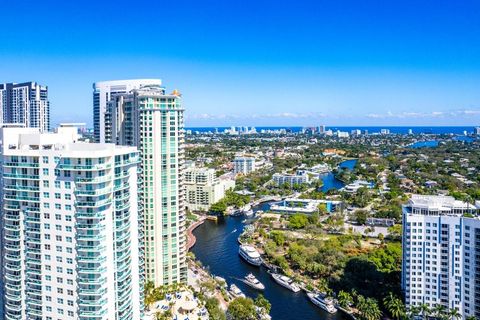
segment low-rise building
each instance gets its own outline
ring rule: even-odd
[[[298,184],[308,184],[310,181],[308,174],[285,174],[275,173],[272,177],[274,183],[278,186],[285,184],[293,185]]]
[[[333,212],[338,211],[343,209],[343,202],[336,200],[322,200],[306,199],[288,198],[280,202],[275,203],[270,206],[270,211],[277,212],[294,214],[292,213],[300,213],[311,214],[319,211],[319,206],[324,205],[326,212]]]
[[[216,203],[224,197],[226,191],[235,187],[235,181],[232,179],[220,179],[216,177],[216,173],[214,169],[202,167],[196,167],[193,163],[188,165],[185,173],[185,177],[187,208],[192,211],[207,211],[213,203]]]
[[[340,189],[340,191],[344,191],[350,193],[355,193],[361,188],[373,189],[373,183],[363,180],[357,180],[352,183],[347,185],[344,187]]]

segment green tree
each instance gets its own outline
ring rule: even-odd
[[[401,237],[402,233],[402,225],[398,224],[388,228],[387,230],[390,237],[394,239],[398,239]]]
[[[419,306],[419,311],[423,319],[428,319],[428,318],[431,314],[432,311],[427,304],[424,303]]]
[[[289,217],[289,226],[290,228],[299,229],[304,228],[308,223],[308,217],[304,214],[299,213],[295,213]]]
[[[308,216],[308,222],[313,225],[314,225],[318,224],[319,220],[319,213],[317,212],[316,212],[312,213],[312,214]]]
[[[371,252],[368,256],[368,260],[374,263],[377,269],[382,272],[387,272],[400,271],[401,267],[402,251],[400,243],[388,243],[387,245],[377,250]]]
[[[270,234],[270,238],[279,246],[283,246],[285,242],[285,236],[283,232],[279,231],[272,231]]]
[[[221,200],[217,202],[213,204],[212,204],[209,211],[213,213],[220,214],[224,214],[227,208],[227,204],[222,200]]]
[[[153,292],[155,288],[154,283],[151,281],[147,281],[144,286],[144,302],[147,309],[150,309],[152,305],[156,302]]]
[[[338,295],[338,302],[341,307],[345,309],[349,309],[351,304],[353,303],[353,298],[351,294],[345,291],[341,290]]]
[[[446,315],[447,310],[446,309],[443,305],[438,304],[433,308],[432,312],[434,316],[441,319],[445,317]]]
[[[354,213],[355,220],[356,220],[358,224],[363,225],[367,224],[366,223],[368,214],[367,211],[363,210],[356,210]]]
[[[205,305],[205,307],[207,310],[209,314],[209,319],[214,320],[225,320],[226,318],[225,314],[222,311],[219,306],[219,303],[217,299],[212,297],[213,298],[207,298]]]
[[[230,315],[230,319],[235,320],[255,320],[257,316],[255,305],[252,299],[248,298],[241,298],[241,297],[233,300],[229,305],[227,310],[229,315]]]
[[[267,314],[269,314],[271,309],[271,304],[262,294],[258,294],[258,295],[255,300],[254,303],[257,307],[263,308]]]
[[[366,298],[366,300],[363,296],[359,295],[357,299],[357,303],[356,307],[357,307],[359,313],[360,319],[367,320],[378,320],[380,319],[382,314],[379,308],[378,304],[376,300],[372,298]]]
[[[453,308],[449,310],[448,315],[448,319],[453,320],[461,319],[462,317],[462,316],[457,308]]]
[[[393,318],[398,320],[402,318],[405,314],[405,307],[402,301],[391,292],[389,292],[389,293],[383,300],[384,305],[386,309],[390,314]]]

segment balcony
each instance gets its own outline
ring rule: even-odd
[[[59,163],[58,168],[61,170],[65,170],[84,171],[94,171],[110,169],[112,164],[108,163],[103,163],[103,164],[83,165],[60,164]]]

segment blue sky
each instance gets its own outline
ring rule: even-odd
[[[7,1],[3,3],[0,24],[0,82],[17,82],[33,80],[49,86],[53,122],[74,121],[92,122],[92,82],[104,80],[157,77],[162,79],[168,90],[176,88],[182,92],[187,113],[187,126],[256,125],[480,125],[480,2],[475,0],[450,1],[432,0],[373,1],[369,0],[263,1],[259,0],[225,1],[51,1],[40,1]]]

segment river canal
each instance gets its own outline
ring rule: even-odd
[[[278,285],[270,276],[264,267],[255,267],[248,264],[238,256],[238,244],[237,239],[243,230],[245,217],[229,217],[221,218],[216,222],[208,220],[193,232],[197,240],[192,250],[196,257],[213,274],[225,278],[228,284],[235,283],[248,297],[255,298],[259,292],[242,283],[241,279],[251,271],[265,286],[264,295],[272,305],[271,315],[273,320],[311,320],[318,319],[339,320],[350,319],[340,311],[332,315],[313,305],[304,292],[294,293]],[[324,185],[321,189],[326,191],[333,188],[340,188],[344,185],[331,174],[323,176]],[[341,167],[353,168],[356,159],[342,163]],[[255,210],[268,210],[268,203],[253,209]]]

